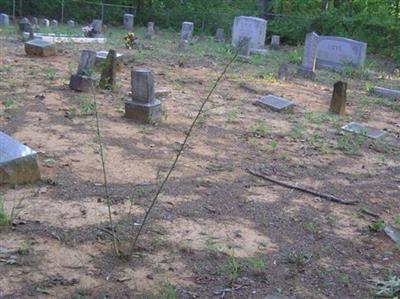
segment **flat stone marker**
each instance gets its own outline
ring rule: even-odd
[[[103,65],[100,82],[99,83],[99,87],[103,89],[106,89],[113,90],[115,86],[116,81],[117,61],[117,54],[115,50],[110,50],[108,53],[106,60]]]
[[[58,21],[56,20],[52,20],[50,24],[51,27],[53,28],[57,28],[58,26]]]
[[[293,112],[294,107],[294,103],[286,99],[277,96],[271,95],[269,95],[257,100],[255,104],[260,107],[269,109],[276,112],[289,112],[289,113]]]
[[[267,29],[267,21],[263,19],[255,17],[245,16],[238,16],[234,18],[234,23],[232,31],[232,46],[237,48],[241,39],[245,38],[250,38],[250,49],[263,49],[265,45],[265,41]]]
[[[37,153],[21,143],[2,132],[0,132],[0,184],[18,184],[33,183],[40,179],[40,172],[37,161],[38,157]]]
[[[28,19],[26,18],[22,18],[19,22],[19,31],[22,32],[29,32],[29,27],[30,29],[31,25]]]
[[[318,45],[316,65],[321,68],[327,68],[337,70],[341,70],[347,63],[355,67],[359,67],[363,66],[365,61],[367,48],[367,44],[366,43],[350,39],[334,36],[320,36]]]
[[[50,21],[47,19],[40,19],[40,23],[39,25],[43,27],[49,27],[50,25]]]
[[[145,38],[148,39],[152,39],[154,37],[155,33],[155,28],[154,30],[155,24],[154,22],[148,22],[147,24],[147,28],[145,34]]]
[[[55,56],[56,54],[56,48],[54,44],[38,39],[34,39],[25,43],[25,51],[27,55],[32,56],[39,56],[44,57]]]
[[[68,28],[73,29],[71,28],[75,28],[75,22],[73,20],[69,20],[67,23]]]
[[[400,90],[391,89],[380,87],[374,87],[373,89],[373,93],[381,97],[383,97],[396,100],[400,100]]]
[[[132,14],[124,14],[123,19],[123,21],[124,29],[128,31],[132,31],[134,26],[134,15]]]
[[[271,40],[271,48],[274,50],[278,50],[280,46],[280,36],[278,35],[272,35]]]
[[[189,40],[193,37],[194,23],[190,22],[184,22],[182,23],[181,34],[181,40]]]
[[[224,29],[222,28],[218,28],[216,32],[215,38],[215,42],[220,43],[224,42],[225,38],[224,37]]]
[[[158,124],[161,120],[161,102],[155,98],[154,83],[154,78],[151,70],[139,68],[141,69],[136,69],[131,72],[132,100],[130,100],[125,103],[125,116],[130,119],[134,120],[136,122],[146,124]]]
[[[0,27],[5,27],[9,26],[9,16],[7,14],[1,13],[0,16]]]
[[[332,113],[340,115],[344,115],[345,113],[346,108],[347,92],[347,83],[345,82],[339,81],[334,84],[334,88],[331,102],[329,111]]]
[[[315,77],[316,60],[317,54],[318,45],[319,41],[319,37],[315,32],[311,32],[306,35],[302,64],[298,69],[298,74],[306,78],[310,79],[314,79]]]
[[[87,50],[83,50],[81,54],[79,63],[77,73],[71,76],[70,81],[69,87],[73,90],[78,91],[89,91],[94,85],[94,81],[91,76],[95,64],[96,56],[96,52],[91,51]]]
[[[386,132],[385,132],[381,130],[369,127],[357,122],[352,122],[342,127],[343,130],[346,131],[357,134],[361,134],[373,139],[378,139],[386,135]]]

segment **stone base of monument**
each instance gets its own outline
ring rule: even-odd
[[[127,101],[125,104],[125,115],[127,118],[139,123],[146,124],[158,124],[161,120],[162,113],[161,106],[161,102],[157,100],[153,101],[155,102],[149,104],[131,101]]]
[[[275,112],[281,112],[292,113],[294,108],[294,103],[290,101],[283,98],[272,95],[269,95],[257,100],[255,104],[255,105],[260,106],[260,107],[269,109]]]
[[[52,34],[34,33],[34,38],[37,39],[52,43],[98,43],[102,44],[106,43],[107,39],[103,37],[90,37],[76,36],[72,36],[64,34],[56,35],[57,34]],[[28,32],[24,32],[22,37],[27,39],[29,38],[29,34]]]
[[[342,130],[353,133],[363,135],[369,138],[374,139],[378,139],[384,137],[387,133],[383,131],[375,128],[369,127],[363,124],[356,122],[352,122],[340,128],[342,129]]]
[[[33,183],[40,179],[40,172],[37,160],[38,160],[37,153],[21,143],[7,135],[1,132],[0,133],[0,184],[20,184]]]
[[[298,75],[302,76],[302,77],[313,80],[315,79],[315,72],[313,70],[305,68],[301,66],[299,66],[297,70]]]
[[[105,63],[108,53],[108,51],[100,51],[96,52],[96,57],[95,64],[98,66],[103,66],[104,62]],[[116,70],[120,73],[123,69],[122,57],[123,55],[119,53],[117,53],[117,66]]]
[[[268,51],[267,49],[252,49],[254,48],[250,49],[250,54],[265,55],[269,52]]]
[[[90,91],[92,87],[95,87],[95,80],[88,76],[77,75],[75,74],[70,76],[70,82],[69,86],[72,90],[85,92]]]
[[[54,44],[40,40],[32,40],[25,43],[25,51],[27,55],[32,56],[39,56],[43,57],[54,56],[56,55],[56,48]]]

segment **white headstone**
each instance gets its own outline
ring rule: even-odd
[[[58,21],[53,19],[51,22],[51,27],[54,28],[58,27]]]
[[[40,26],[45,27],[49,27],[50,25],[50,21],[47,19],[41,19],[40,22]]]
[[[125,30],[130,31],[134,30],[133,29],[134,23],[134,15],[132,14],[124,14],[123,18],[123,22]]]
[[[75,27],[75,22],[73,20],[69,20],[67,23],[68,28],[70,28],[71,29]]]
[[[356,67],[363,66],[366,57],[367,45],[366,43],[345,38],[333,36],[320,36],[319,41],[317,55],[317,59],[316,63],[317,67],[323,67],[333,69],[342,69],[346,64],[350,64]]]
[[[250,38],[250,49],[260,49],[264,48],[267,29],[267,21],[263,19],[255,17],[243,16],[235,17],[232,32],[232,44],[234,47],[238,47],[240,40],[244,38]]]
[[[191,39],[193,35],[194,23],[190,22],[184,22],[182,23],[181,34],[181,39],[184,40],[189,40]]]
[[[9,16],[7,14],[1,13],[0,16],[0,27],[4,27],[9,26]]]

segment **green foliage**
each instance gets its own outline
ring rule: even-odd
[[[380,220],[381,221],[371,223],[368,227],[370,230],[370,231],[374,232],[378,232],[382,231],[385,227],[385,225],[384,221]]]
[[[400,296],[400,279],[396,276],[392,276],[387,279],[382,281],[380,280],[376,281],[375,294],[377,297],[390,298],[397,298],[397,296]]]
[[[6,226],[10,225],[11,221],[11,219],[9,215],[7,213],[4,207],[4,202],[2,198],[0,196],[0,227],[2,226]]]

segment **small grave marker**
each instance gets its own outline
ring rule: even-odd
[[[124,14],[123,19],[123,21],[124,29],[128,31],[132,31],[134,26],[134,15],[132,14]]]
[[[218,28],[216,32],[215,38],[215,42],[220,43],[224,42],[224,29],[222,28]]]
[[[380,87],[374,87],[373,89],[373,93],[381,97],[397,100],[400,100],[400,90],[391,89]]]
[[[25,51],[27,55],[32,56],[39,56],[43,57],[54,56],[56,55],[56,48],[54,44],[38,39],[34,39],[25,43]]]
[[[53,19],[50,24],[50,25],[53,29],[58,27],[58,21]]]
[[[0,184],[18,184],[33,183],[40,179],[40,172],[37,161],[38,157],[37,153],[28,147],[0,131]]]
[[[7,14],[1,13],[0,16],[0,27],[5,27],[9,26],[9,16]]]
[[[102,20],[94,19],[90,25],[93,29],[93,36],[91,36],[95,38],[102,37],[103,33],[103,24]]]
[[[91,76],[95,64],[96,56],[96,52],[91,51],[87,50],[83,50],[81,54],[79,63],[77,73],[71,76],[69,85],[72,90],[79,91],[89,91],[94,85],[94,81]]]
[[[29,27],[30,29],[31,25],[28,19],[26,18],[22,18],[19,22],[19,31],[22,32],[29,32]]]
[[[36,29],[39,25],[39,22],[37,17],[33,17],[32,20],[32,24]]]
[[[289,112],[289,113],[293,112],[294,107],[294,103],[284,98],[272,95],[268,95],[256,101],[256,105],[260,106],[260,107],[269,109],[276,112]]]
[[[347,94],[347,83],[345,82],[339,81],[334,84],[334,88],[331,102],[329,111],[332,113],[340,115],[344,115],[345,113]]]
[[[298,74],[306,78],[310,79],[314,79],[315,77],[315,72],[317,52],[319,40],[319,36],[314,32],[313,32],[306,34],[306,38],[304,48],[304,52],[302,61],[302,65],[298,68]]]
[[[132,100],[127,101],[125,104],[125,116],[139,123],[150,124],[158,124],[161,120],[161,102],[155,98],[154,83],[154,79],[153,75],[151,71],[147,69],[137,69],[132,71],[131,76],[132,96]]]
[[[383,131],[375,128],[369,127],[363,124],[355,122],[352,122],[342,127],[343,130],[353,133],[357,134],[361,134],[366,136],[372,139],[378,139],[387,134]]]
[[[102,70],[101,77],[99,85],[100,88],[105,89],[113,90],[115,86],[116,80],[117,57],[117,54],[115,50],[110,50],[104,63]]]
[[[280,36],[278,35],[272,35],[271,40],[271,48],[274,50],[278,50],[280,46]]]
[[[71,28],[75,28],[75,22],[73,20],[69,20],[67,23],[68,28],[73,29]]]
[[[40,26],[45,27],[49,27],[50,25],[50,21],[47,19],[40,19]]]
[[[181,40],[185,40],[189,41],[192,37],[193,35],[194,23],[190,22],[184,22],[182,23],[181,34]]]
[[[145,38],[148,39],[152,39],[155,34],[155,31],[154,26],[155,28],[155,23],[153,22],[148,22],[147,24],[147,28],[145,34]]]

